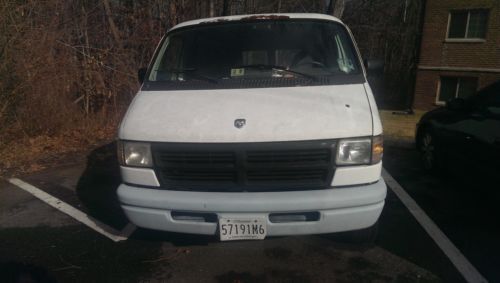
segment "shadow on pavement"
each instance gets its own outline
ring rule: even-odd
[[[498,205],[500,193],[497,189],[499,183],[498,178],[500,174],[492,175],[488,172],[481,171],[472,164],[464,162],[448,162],[444,171],[432,174],[424,170],[420,162],[420,155],[416,150],[396,147],[387,147],[384,156],[384,166],[406,191],[464,255],[490,282],[499,282],[500,276],[498,269],[500,246],[497,241],[500,235],[499,222],[494,220],[498,218]],[[404,252],[404,246],[393,244],[400,252]],[[386,217],[394,222],[401,217]]]
[[[79,199],[84,206],[89,215],[106,224],[116,229],[121,230],[129,222],[119,204],[116,191],[121,182],[120,171],[116,151],[116,141],[97,148],[91,152],[87,158],[87,164],[86,168],[78,182],[76,191]],[[189,246],[194,245],[203,246],[219,240],[212,236],[194,235],[158,231],[142,228],[138,228],[131,236],[132,239],[151,242],[169,242],[176,246]]]
[[[41,267],[29,264],[20,263],[14,262],[7,262],[5,263],[0,263],[0,281],[6,283],[22,283],[26,282],[33,283],[53,283],[57,282],[48,272],[47,270]]]
[[[79,180],[77,186],[77,195],[80,200],[87,209],[89,214],[100,221],[113,227],[120,230],[128,223],[128,221],[120,206],[117,198],[116,191],[121,182],[119,166],[116,154],[116,142],[114,142],[100,147],[92,151],[87,158],[87,165],[85,170]]]
[[[435,274],[445,282],[465,282],[454,266],[407,209],[392,191],[388,187],[388,193],[385,206],[379,221],[379,228],[376,245],[425,269]]]
[[[220,242],[216,236],[205,235],[185,234],[179,233],[160,231],[142,228],[138,228],[131,236],[132,239],[137,240],[152,242],[168,242],[175,246],[181,247],[188,246],[206,246],[212,243]]]

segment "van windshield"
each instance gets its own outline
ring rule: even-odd
[[[345,28],[340,24],[328,21],[298,20],[268,21],[232,22],[195,26],[171,32],[164,40],[147,78],[148,82],[168,82],[177,83],[202,82],[212,84],[223,84],[230,81],[239,81],[246,80],[266,82],[292,80],[311,83],[328,82],[328,78],[339,77],[359,76],[361,72],[358,59],[355,52],[353,43]]]

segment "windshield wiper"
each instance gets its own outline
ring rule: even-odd
[[[318,81],[318,77],[308,74],[292,70],[289,69],[283,66],[274,65],[258,64],[251,64],[253,65],[248,65],[238,66],[238,68],[249,68],[263,70],[274,70],[287,73],[305,78],[309,79],[313,81]]]
[[[219,83],[217,79],[206,76],[198,73],[196,68],[184,68],[180,69],[169,69],[165,71],[177,74],[186,74],[191,77],[195,79],[202,80],[215,84],[217,84]]]

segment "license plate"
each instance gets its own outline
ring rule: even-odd
[[[261,240],[265,238],[267,231],[266,223],[265,219],[246,219],[224,218],[219,218],[219,232],[221,241],[242,240]]]

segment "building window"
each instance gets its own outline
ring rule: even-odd
[[[448,39],[482,39],[486,38],[487,25],[488,17],[488,10],[462,10],[460,11],[451,11],[450,15],[448,31]]]
[[[471,77],[441,77],[439,91],[437,99],[437,103],[441,104],[453,98],[465,98],[469,96],[474,94],[477,90],[478,84],[478,79]]]

